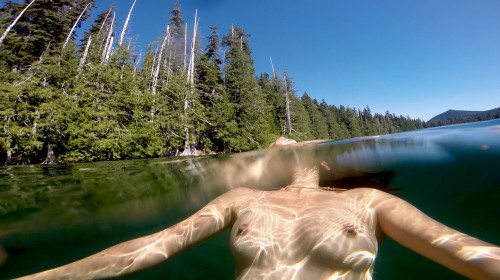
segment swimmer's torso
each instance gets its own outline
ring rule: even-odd
[[[234,213],[236,218],[231,233],[231,249],[236,261],[236,279],[338,279],[370,279],[375,256],[377,252],[376,221],[375,215],[369,207],[369,194],[362,191],[354,190],[339,194],[334,192],[315,190],[289,191],[278,191],[256,192],[256,195],[246,197],[246,201],[240,202]]]

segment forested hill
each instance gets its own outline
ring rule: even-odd
[[[449,110],[445,112],[434,117],[427,122],[430,124],[447,124],[468,122],[489,120],[490,119],[500,118],[500,108],[495,108],[497,109],[493,109],[485,111],[475,111],[453,110]]]
[[[114,19],[114,4],[96,18],[81,40],[76,41],[74,31],[90,16],[89,12],[95,7],[95,0],[52,1],[37,0],[28,7],[25,0],[22,4],[5,0],[0,12],[1,32],[0,47],[0,120],[0,160],[4,163],[47,163],[140,158],[201,152],[224,152],[245,151],[266,146],[281,135],[301,141],[311,139],[341,139],[359,136],[399,132],[425,127],[425,122],[389,113],[373,114],[368,107],[360,109],[332,105],[312,99],[305,93],[299,97],[289,73],[263,73],[256,75],[251,54],[249,35],[242,27],[234,27],[220,35],[216,26],[211,26],[206,46],[202,46],[202,38],[190,35],[197,32],[186,30],[180,7],[177,3],[170,12],[171,18],[162,40],[152,43],[146,53],[135,51],[133,39],[125,37],[127,26],[119,27]]]

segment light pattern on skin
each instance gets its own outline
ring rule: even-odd
[[[365,251],[355,251],[346,257],[344,261],[344,264],[349,265],[355,268],[359,265],[370,266],[372,265],[375,259],[375,255],[371,252]]]
[[[372,198],[366,198],[360,202],[335,192],[321,191],[317,189],[294,189],[284,192],[259,192],[237,212],[238,217],[231,234],[231,246],[237,262],[251,261],[247,263],[240,263],[241,270],[237,275],[237,279],[303,279],[307,275],[316,279],[340,278],[345,279],[370,279],[377,247],[377,241],[375,237],[375,227],[376,223],[373,210],[363,204],[371,202]],[[301,184],[308,185],[308,181],[302,177]]]
[[[456,233],[452,234],[449,234],[443,235],[437,238],[433,241],[432,240],[432,244],[439,246],[443,244],[452,240],[456,240],[462,238],[467,238],[468,236],[464,234],[460,233]]]
[[[457,252],[457,256],[458,256],[467,260],[468,261],[486,258],[495,260],[500,261],[500,248],[492,246],[463,246],[459,252]]]
[[[347,277],[349,273],[349,271],[345,272],[337,272],[339,271],[335,272],[327,279],[330,280],[334,280],[345,279],[346,275]]]

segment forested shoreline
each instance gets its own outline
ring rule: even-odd
[[[422,120],[385,113],[372,113],[368,107],[361,109],[330,105],[310,98],[306,92],[299,97],[289,73],[255,73],[250,45],[250,36],[242,27],[231,27],[226,34],[220,35],[217,26],[210,27],[210,36],[201,39],[197,35],[197,20],[188,30],[178,2],[170,12],[170,21],[161,40],[150,44],[146,53],[134,50],[133,39],[126,36],[127,20],[124,27],[118,27],[114,17],[114,4],[99,15],[78,42],[74,33],[84,20],[90,19],[90,11],[95,8],[95,0],[36,0],[23,3],[5,0],[0,11],[1,33],[6,35],[0,43],[0,120],[0,161],[5,164],[71,162],[144,158],[172,155],[192,155],[198,153],[225,153],[245,151],[265,147],[282,135],[296,140],[325,139],[338,140],[361,136],[386,134],[423,128],[428,125]],[[29,3],[33,3],[9,30],[10,26]]]

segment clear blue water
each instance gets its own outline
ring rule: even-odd
[[[326,161],[331,167],[342,166],[349,169],[333,168],[335,178],[343,177],[343,170],[353,169],[365,172],[391,171],[394,175],[389,187],[402,189],[395,193],[439,221],[456,229],[494,244],[500,245],[499,203],[500,197],[500,120],[428,129],[373,138],[353,139],[285,150],[271,149],[235,155],[191,158],[177,158],[37,166],[14,166],[0,167],[0,246],[0,259],[5,258],[0,267],[0,279],[8,279],[55,267],[89,255],[119,242],[160,230],[185,218],[218,195],[232,188],[241,186],[270,189],[284,185],[294,165]],[[229,233],[226,232],[154,269],[126,278],[133,279],[233,279],[233,263],[228,244]],[[459,275],[428,260],[387,239],[381,246],[377,257],[374,275],[375,279],[460,279]],[[260,167],[265,173],[258,181],[252,175]]]

